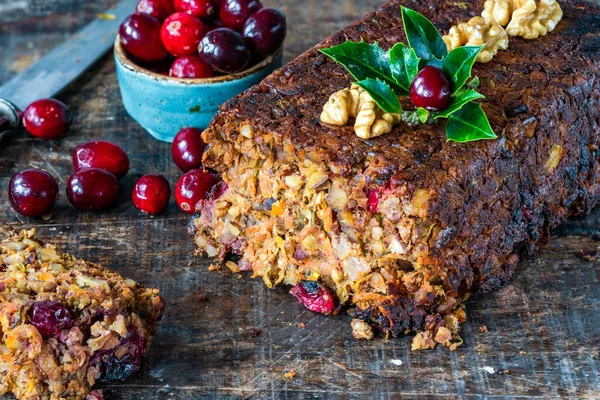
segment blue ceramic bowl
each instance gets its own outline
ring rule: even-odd
[[[145,69],[135,64],[129,57],[117,37],[114,48],[116,70],[123,104],[129,115],[154,137],[162,141],[171,142],[180,129],[186,127],[206,128],[220,105],[262,80],[282,65],[282,54],[281,50],[249,69],[235,74],[204,79],[184,79],[165,76]]]

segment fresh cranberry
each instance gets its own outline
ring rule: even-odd
[[[54,205],[58,196],[58,186],[54,177],[45,171],[37,169],[26,169],[12,176],[9,182],[9,199],[12,206],[18,213],[30,217],[40,217],[48,214]]]
[[[175,9],[179,12],[185,12],[195,17],[202,18],[208,18],[212,16],[215,11],[215,6],[213,0],[174,0]]]
[[[195,212],[196,206],[200,201],[208,199],[211,189],[219,182],[219,178],[214,173],[204,171],[200,169],[193,169],[182,176],[177,183],[175,191],[175,198],[177,203],[181,210],[189,214],[193,214]]]
[[[223,23],[218,19],[216,19],[214,20],[209,22],[207,26],[206,27],[208,32],[212,31],[216,29],[221,28],[223,27]]]
[[[199,50],[201,58],[210,65],[215,70],[226,74],[238,72],[244,69],[248,64],[251,55],[242,36],[238,33],[228,28],[220,28],[207,33],[200,43]]]
[[[372,214],[373,212],[373,214],[377,212],[378,205],[382,196],[382,194],[381,190],[375,189],[371,190],[367,190],[367,194],[366,192],[368,198],[367,203],[367,207]]]
[[[40,99],[30,104],[26,109],[23,115],[23,121],[25,129],[34,136],[44,139],[56,139],[65,135],[71,126],[72,120],[72,115],[67,106],[63,103],[54,99]]]
[[[287,26],[285,14],[279,10],[272,8],[263,8],[248,18],[244,26],[243,35],[246,40],[252,47],[263,55],[268,55],[272,54],[281,46],[285,39],[287,30]]]
[[[166,209],[170,198],[171,192],[169,183],[163,175],[154,175],[150,174],[141,177],[137,182],[132,192],[132,199],[135,206],[140,210],[149,214],[156,214],[160,213]]]
[[[175,163],[182,171],[186,172],[195,168],[199,168],[202,164],[202,158],[206,145],[201,137],[202,131],[196,128],[184,128],[175,136],[171,148],[172,156]]]
[[[238,31],[242,30],[247,19],[253,14],[263,7],[262,6],[259,0],[223,0],[219,15],[221,20],[225,26],[234,30]]]
[[[418,73],[411,84],[410,93],[410,98],[413,104],[418,107],[422,107],[434,111],[440,111],[446,109],[449,105],[451,101],[451,84],[441,69],[431,66],[427,66]]]
[[[164,21],[167,17],[175,12],[175,9],[171,0],[140,0],[137,5],[136,9],[137,13],[148,14],[156,18],[160,21]]]
[[[175,60],[171,67],[169,75],[173,77],[184,78],[209,78],[214,76],[215,74],[211,66],[206,63],[196,55],[188,55],[186,56],[181,56]]]
[[[161,60],[153,62],[146,62],[136,59],[132,59],[135,64],[145,69],[158,74],[169,76],[171,66],[174,61],[173,57],[169,55],[165,58]]]
[[[328,314],[334,311],[335,307],[335,302],[333,297],[325,287],[316,281],[301,281],[293,287],[289,292],[296,297],[305,307],[314,312]]]
[[[108,141],[92,141],[80,145],[75,148],[73,152],[72,162],[74,171],[77,172],[84,169],[93,168],[98,168],[103,169],[109,172],[119,179],[125,176],[129,170],[129,159],[126,153],[120,147],[113,143]]]
[[[29,311],[30,322],[39,332],[43,338],[48,338],[60,334],[61,331],[65,329],[69,329],[73,323],[71,314],[67,307],[63,303],[56,301],[41,301],[33,304]]]
[[[161,29],[161,35],[162,41],[168,52],[177,57],[196,53],[200,42],[206,31],[204,24],[198,19],[186,13],[179,12],[172,15],[166,19]]]
[[[120,39],[123,46],[129,53],[138,59],[147,62],[159,61],[167,57],[167,52],[161,40],[160,32],[161,28],[161,22],[156,18],[147,14],[134,14],[127,17],[120,26],[119,33]]]
[[[78,209],[86,211],[97,211],[106,209],[113,205],[117,198],[119,186],[116,177],[108,171],[97,168],[91,168],[79,171],[70,176],[67,182],[67,196],[72,205]]]

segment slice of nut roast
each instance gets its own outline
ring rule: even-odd
[[[600,199],[600,56],[600,7],[586,1],[561,0],[564,18],[552,33],[534,40],[512,37],[509,50],[499,52],[489,64],[475,64],[474,71],[482,83],[478,90],[487,97],[482,104],[499,139],[460,144],[446,141],[443,124],[396,125],[391,133],[369,140],[358,139],[351,124],[339,127],[321,123],[319,116],[331,93],[350,86],[352,78],[342,67],[317,51],[347,40],[377,42],[386,50],[397,42],[405,42],[399,5],[409,6],[432,20],[444,34],[454,25],[483,11],[483,0],[468,2],[412,2],[394,0],[327,39],[257,85],[224,105],[203,136],[208,145],[203,164],[219,172],[228,187],[221,196],[204,204],[193,221],[196,245],[209,255],[224,258],[229,252],[238,253],[240,270],[250,270],[269,286],[317,280],[343,304],[356,306],[353,315],[394,336],[409,331],[420,331],[413,348],[430,348],[440,343],[453,348],[461,342],[455,335],[465,318],[462,302],[469,293],[496,289],[510,280],[521,251],[532,253],[541,241],[548,240],[550,230],[570,216],[588,212]]]
[[[78,259],[68,254],[61,254],[51,245],[44,245],[35,239],[35,229],[13,233],[7,228],[2,233],[5,238],[0,243],[0,326],[1,330],[0,349],[0,394],[11,392],[19,399],[102,399],[102,391],[91,389],[96,381],[124,380],[140,368],[141,359],[147,352],[164,309],[164,301],[155,289],[149,289],[101,266]]]

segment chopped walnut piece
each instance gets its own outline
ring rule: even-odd
[[[366,322],[356,318],[351,321],[352,331],[353,337],[356,339],[361,339],[370,340],[374,337],[373,331],[370,325]]]
[[[542,0],[538,2],[534,0],[514,0],[519,6],[515,8],[510,21],[506,27],[507,33],[512,36],[520,36],[526,39],[534,39],[540,36],[544,36],[549,32],[553,31],[556,26],[563,16],[563,12],[560,6],[556,0]]]
[[[437,343],[431,336],[431,331],[424,331],[422,332],[418,332],[413,339],[411,346],[411,350],[417,350],[434,349]]]
[[[546,162],[544,166],[547,173],[552,173],[558,166],[562,158],[564,153],[564,149],[559,144],[554,144],[551,149],[550,153]]]
[[[445,345],[449,345],[450,341],[451,339],[452,341],[452,333],[448,328],[444,327],[439,327],[436,332],[434,338],[434,339],[437,343]]]
[[[350,118],[355,117],[354,131],[360,138],[367,139],[373,138],[390,132],[393,126],[401,121],[401,115],[387,113],[381,109],[373,99],[366,91],[356,84],[352,84],[351,88],[347,88],[334,93],[324,107],[321,116],[321,121],[328,124],[341,126],[346,124]]]
[[[288,372],[284,374],[285,378],[287,379],[291,379],[295,377],[296,373],[296,371],[292,369]]]
[[[489,62],[499,50],[506,50],[508,47],[508,37],[506,31],[500,25],[486,22],[483,17],[473,17],[466,23],[462,23],[452,27],[447,35],[442,36],[449,52],[463,45],[474,46],[485,45],[475,61],[483,63]]]

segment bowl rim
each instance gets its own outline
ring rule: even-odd
[[[114,45],[114,52],[119,63],[127,69],[157,80],[166,81],[188,85],[199,84],[208,84],[229,82],[239,80],[254,74],[266,68],[274,62],[282,54],[283,45],[273,54],[265,58],[264,60],[250,68],[237,73],[209,78],[184,78],[172,77],[168,75],[163,75],[149,70],[138,65],[130,59],[121,42],[120,35],[117,34]]]

